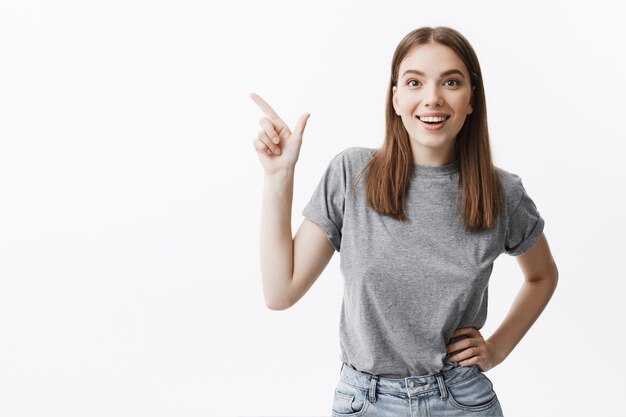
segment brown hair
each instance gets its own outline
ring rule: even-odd
[[[400,117],[395,114],[392,100],[393,96],[392,87],[397,85],[400,63],[414,46],[437,42],[451,48],[461,58],[469,72],[474,91],[472,105],[473,111],[466,119],[456,138],[455,150],[460,163],[459,188],[463,197],[459,216],[464,223],[466,231],[472,232],[490,228],[500,213],[504,203],[499,177],[492,161],[487,124],[486,105],[481,71],[476,54],[466,38],[454,29],[441,27],[422,27],[407,34],[398,45],[392,59],[390,81],[387,93],[386,114],[386,130],[384,144],[374,154],[362,171],[359,177],[369,168],[365,189],[366,200],[372,209],[402,221],[408,220],[404,206],[405,197],[413,168],[413,160],[409,136]]]

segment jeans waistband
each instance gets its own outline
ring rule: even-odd
[[[476,365],[464,366],[459,366],[455,368],[435,374],[426,376],[413,376],[402,378],[391,378],[374,375],[356,370],[342,362],[340,373],[340,380],[355,387],[369,390],[368,399],[372,402],[376,402],[376,393],[399,394],[403,394],[411,396],[433,390],[439,390],[442,399],[446,401],[448,394],[446,387],[459,383],[481,372]]]

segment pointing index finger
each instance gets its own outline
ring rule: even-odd
[[[262,110],[266,115],[267,116],[271,119],[279,121],[283,123],[279,116],[267,102],[255,93],[251,93],[250,96],[253,100]]]

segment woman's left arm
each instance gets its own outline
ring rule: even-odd
[[[541,314],[555,291],[558,280],[558,270],[543,232],[537,242],[525,253],[516,257],[524,275],[525,280],[508,313],[502,323],[488,339],[484,340],[478,329],[472,328],[460,328],[453,333],[452,338],[466,333],[467,338],[452,344],[448,345],[448,351],[452,352],[466,348],[450,358],[457,361],[463,366],[477,364],[482,371],[486,371],[494,367],[503,361],[515,347]]]

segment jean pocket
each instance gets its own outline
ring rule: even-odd
[[[369,401],[367,398],[367,391],[349,384],[341,380],[340,380],[335,390],[332,408],[332,413],[333,417],[353,417],[365,415],[369,406]]]
[[[493,389],[493,383],[481,372],[475,374],[471,377],[459,383],[447,386],[448,392],[448,400],[451,405],[456,408],[465,411],[482,411],[493,407],[498,401],[497,395]]]

